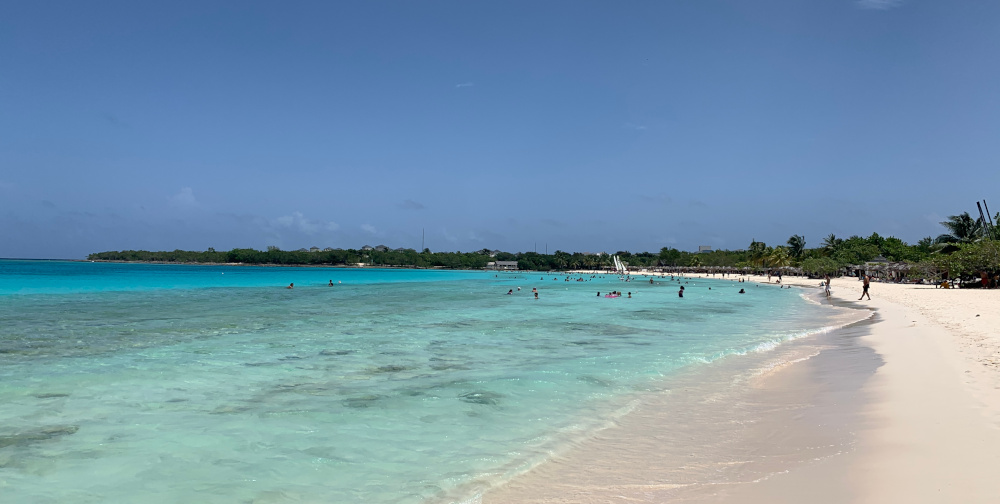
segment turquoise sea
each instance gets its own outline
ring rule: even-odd
[[[637,278],[627,283],[612,275],[595,277],[549,273],[161,265],[2,260],[0,266],[0,491],[4,503],[179,502],[220,503],[248,502],[379,503],[465,502],[481,491],[545,460],[575,439],[585,438],[628,411],[634,397],[665,390],[672,375],[736,354],[766,352],[785,341],[822,331],[828,322],[823,307],[805,300],[800,291],[719,280],[690,280],[681,300],[676,280]],[[632,299],[602,297],[613,289],[632,293]]]

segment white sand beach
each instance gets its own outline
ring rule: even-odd
[[[834,301],[874,308],[873,322],[858,329],[857,348],[802,358],[763,376],[747,397],[739,400],[750,409],[716,407],[712,417],[684,418],[683,392],[673,396],[674,408],[640,420],[623,419],[618,425],[483,496],[483,502],[591,502],[888,503],[1000,503],[1000,398],[1000,291],[947,289],[919,285],[871,283],[871,300],[858,301],[862,283],[855,278],[836,278],[832,283]],[[745,478],[679,487],[665,483],[664,473],[697,466],[697,451],[730,450],[710,456],[742,464],[753,457],[753,471],[743,470]],[[740,439],[718,444],[713,438],[734,430],[725,426],[727,415],[752,421],[736,430]],[[786,276],[782,285],[819,290],[820,281]],[[652,443],[622,451],[614,439],[632,439],[650,437]],[[765,277],[750,277],[740,287],[778,288]],[[692,453],[669,455],[675,446],[684,446]]]

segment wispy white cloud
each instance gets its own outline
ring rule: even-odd
[[[198,207],[199,203],[195,196],[191,187],[182,187],[179,192],[170,197],[170,202],[173,206],[184,209],[188,209]]]
[[[904,0],[857,0],[856,3],[860,8],[872,10],[888,10],[902,5]]]
[[[377,230],[373,225],[365,223],[367,224],[361,224],[360,228],[364,231],[372,235],[377,234]]]
[[[266,227],[273,231],[290,230],[299,232],[308,235],[315,235],[322,230],[329,231],[334,231],[338,230],[340,226],[335,222],[329,221],[325,222],[310,219],[306,217],[300,212],[296,211],[288,215],[266,220]]]
[[[627,129],[630,129],[638,131],[644,131],[648,129],[645,125],[641,125],[628,122],[630,123],[624,123],[623,127]]]
[[[474,83],[472,82],[463,82],[465,83],[460,83],[455,85],[455,88],[474,87]]]

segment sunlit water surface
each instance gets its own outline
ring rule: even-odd
[[[5,502],[82,502],[209,503],[255,502],[416,503],[449,498],[473,480],[501,480],[545,459],[567,441],[592,433],[626,411],[635,395],[661,390],[675,372],[738,353],[761,352],[824,327],[824,308],[803,301],[798,291],[718,280],[690,281],[681,300],[676,282],[640,278],[626,284],[613,275],[566,282],[563,274],[155,265],[22,261],[0,261],[0,494]],[[632,299],[602,297],[611,289],[632,292]]]

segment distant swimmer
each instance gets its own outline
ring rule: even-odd
[[[329,282],[328,286],[334,286],[333,281],[332,283],[332,278],[330,281],[329,279]]]
[[[679,297],[682,298],[683,298],[684,294],[684,285],[680,286],[680,290],[678,292]]]
[[[745,291],[742,287],[739,292],[740,294],[744,294],[745,292]]]
[[[287,287],[285,288],[289,289],[293,289],[294,287],[294,283],[289,283],[291,284]]]
[[[532,288],[532,292],[535,293],[537,293],[537,288]]]
[[[597,297],[600,297],[601,294],[598,290],[597,295]]]
[[[627,298],[630,299],[632,298],[631,292],[628,292],[628,294]]]
[[[650,278],[649,281],[650,284],[653,284],[654,283],[653,278]]]
[[[536,299],[540,298],[538,296],[538,292],[535,292],[534,295],[534,299],[538,300]]]
[[[512,295],[513,293],[513,289],[510,289],[507,294],[508,295]]]

